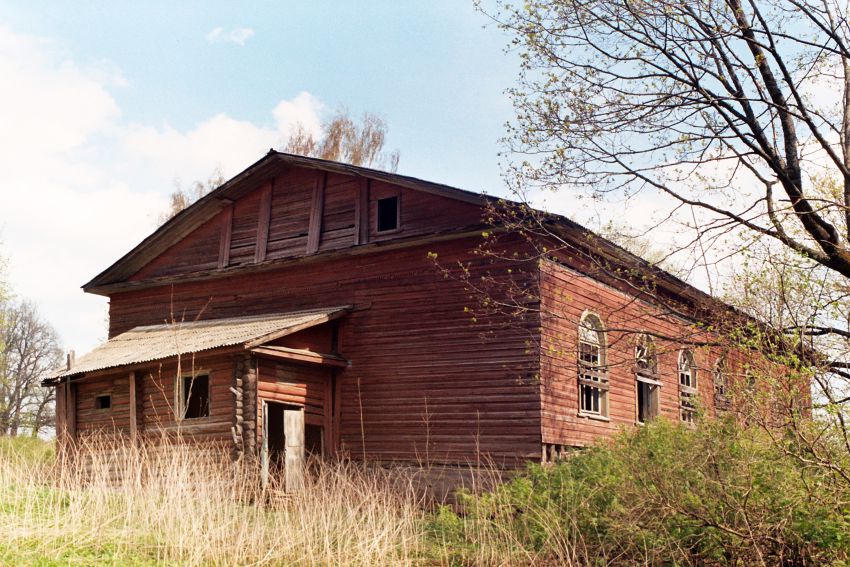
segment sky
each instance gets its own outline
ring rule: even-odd
[[[79,287],[113,263],[154,230],[175,185],[208,179],[217,168],[228,178],[238,173],[273,148],[281,148],[296,123],[318,134],[323,121],[342,108],[357,116],[369,111],[383,116],[389,127],[386,149],[400,151],[398,172],[474,191],[508,195],[501,177],[500,140],[513,111],[505,90],[515,84],[519,57],[504,50],[510,39],[466,0],[327,2],[262,1],[246,2],[0,2],[0,126],[0,165],[4,174],[0,189],[0,253],[15,298],[35,301],[45,319],[57,329],[64,349],[84,353],[106,339],[107,299],[83,293]],[[565,193],[536,202],[592,226],[603,223],[598,206]],[[652,211],[631,205],[632,218],[649,216]],[[606,206],[605,213],[615,217],[618,211]]]
[[[517,57],[503,53],[507,38],[464,0],[417,2],[150,2],[0,3],[0,121],[5,135],[0,138],[0,162],[5,177],[0,189],[0,250],[15,297],[36,302],[45,318],[57,328],[64,348],[85,352],[106,338],[106,298],[82,293],[80,286],[120,257],[153,230],[175,184],[208,178],[217,167],[229,178],[251,164],[272,147],[280,147],[296,122],[316,132],[327,116],[344,107],[355,116],[367,111],[382,115],[389,125],[387,148],[401,152],[398,172],[473,190],[504,195],[499,166],[499,140],[512,110],[504,91],[516,77]]]

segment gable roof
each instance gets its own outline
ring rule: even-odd
[[[75,376],[95,371],[148,362],[201,352],[228,346],[242,345],[247,349],[331,320],[344,314],[351,308],[347,306],[332,307],[258,316],[227,318],[136,327],[110,339],[76,361],[72,367],[56,371],[44,384],[52,384],[64,377]]]
[[[82,286],[86,292],[96,292],[99,287],[126,280],[153,259],[219,213],[224,207],[256,188],[256,182],[262,181],[288,167],[295,167],[322,171],[381,181],[418,191],[429,193],[476,205],[483,205],[498,198],[420,179],[414,177],[326,160],[279,152],[272,149],[262,158],[170,219],[113,264]]]
[[[288,166],[342,174],[385,182],[414,190],[480,206],[501,201],[508,203],[512,201],[399,174],[327,160],[279,152],[271,149],[265,156],[173,217],[112,265],[82,286],[85,291],[97,293],[103,288],[119,285],[163,252],[219,213],[224,207],[257,188],[257,183],[273,176]],[[658,287],[693,304],[739,314],[737,310],[570,219],[560,215],[539,211],[549,229],[580,249],[584,249],[614,265],[636,270],[652,276]],[[245,270],[246,266],[239,266],[237,270]],[[230,271],[219,269],[216,273]]]

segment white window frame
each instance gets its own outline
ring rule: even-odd
[[[660,400],[660,388],[663,384],[659,379],[657,353],[654,342],[650,336],[645,334],[639,334],[635,344],[635,367],[636,387],[635,392],[636,410],[635,417],[636,423],[643,424],[659,416]],[[650,415],[641,421],[641,408],[639,391],[643,386],[646,390],[650,397],[648,406]]]
[[[577,352],[578,404],[580,416],[602,419],[608,419],[608,394],[609,386],[607,366],[607,343],[604,325],[601,318],[595,313],[587,311],[582,315],[578,328]],[[589,404],[585,404],[585,393],[589,394]]]
[[[697,381],[698,377],[697,367],[693,353],[690,349],[684,349],[679,352],[677,371],[680,395],[679,398],[679,406],[680,420],[685,423],[692,424],[696,422],[696,401],[698,397]]]

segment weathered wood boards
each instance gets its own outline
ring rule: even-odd
[[[207,219],[122,281],[99,280],[110,295],[110,337],[137,326],[180,320],[211,319],[265,314],[336,305],[354,306],[343,318],[238,352],[210,353],[154,365],[92,375],[61,389],[60,429],[64,432],[108,430],[131,436],[186,432],[199,439],[229,442],[235,456],[257,456],[265,449],[263,404],[297,409],[303,425],[301,447],[320,438],[323,453],[414,462],[465,464],[487,458],[501,466],[542,457],[543,444],[548,459],[637,420],[633,341],[624,334],[610,333],[609,412],[600,420],[578,415],[576,324],[585,310],[593,310],[614,329],[625,319],[673,336],[687,328],[688,322],[658,316],[656,308],[582,271],[548,262],[518,268],[512,261],[483,258],[471,252],[480,243],[481,203],[470,197],[454,198],[439,188],[420,190],[415,182],[387,175],[361,176],[344,168],[268,167],[241,180]],[[471,319],[470,310],[480,299],[466,287],[462,279],[487,280],[493,293],[505,288],[526,290],[529,308],[516,316],[490,314]],[[189,369],[209,375],[209,416],[182,421],[174,416],[178,395],[174,380]],[[668,345],[661,357],[660,413],[676,417],[679,400],[675,371],[676,345]],[[382,198],[396,204],[397,227],[379,232],[376,212]],[[504,238],[503,257],[522,256],[528,249],[522,238]],[[697,384],[699,395],[711,409],[711,381],[705,371]],[[94,398],[107,391],[112,399],[110,411],[95,409]],[[708,369],[717,356],[697,352],[697,365]],[[432,263],[435,255],[448,272],[442,274]]]
[[[167,318],[172,309],[189,319],[214,318],[286,311],[316,305],[351,304],[356,309],[339,321],[338,350],[352,366],[338,369],[334,378],[324,369],[324,382],[314,381],[316,394],[308,393],[305,418],[333,420],[333,426],[324,428],[330,446],[356,454],[365,452],[376,458],[414,460],[428,458],[437,462],[466,462],[486,453],[498,459],[531,457],[539,452],[539,401],[535,377],[538,361],[527,349],[528,331],[536,326],[535,321],[511,322],[494,337],[483,337],[465,309],[473,300],[460,282],[443,279],[427,256],[434,251],[448,266],[465,257],[478,240],[471,238],[315,264],[309,271],[296,267],[205,282],[192,282],[113,295],[111,303],[112,333]],[[315,344],[294,335],[282,346],[322,353],[332,352],[331,336],[315,337]],[[259,396],[267,394],[266,377],[275,375],[261,356],[258,360]],[[330,389],[334,394],[333,408],[322,401],[328,415],[312,410]],[[307,383],[311,365],[303,365],[302,382]],[[498,266],[482,265],[475,269],[498,271]],[[496,320],[479,324],[500,325]]]
[[[303,257],[322,251],[341,250],[372,241],[383,241],[410,237],[480,224],[481,209],[473,205],[380,182],[318,171],[290,169],[269,180],[259,180],[255,188],[236,201],[225,206],[220,213],[153,260],[131,277],[131,281],[184,274],[215,268],[261,263],[267,260]],[[401,194],[404,202],[401,218],[401,230],[389,234],[378,234],[376,227],[376,208],[378,199]]]

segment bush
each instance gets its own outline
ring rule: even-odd
[[[446,534],[456,534],[452,545],[465,553],[460,562],[491,563],[495,557],[509,557],[516,561],[585,565],[606,564],[675,565],[806,565],[845,564],[850,556],[850,489],[828,469],[809,465],[788,456],[782,447],[759,430],[742,427],[731,421],[706,421],[694,430],[660,420],[648,426],[619,435],[611,443],[583,450],[554,466],[534,465],[508,483],[487,494],[462,496],[465,516],[448,517],[444,511],[441,520],[452,527]]]

